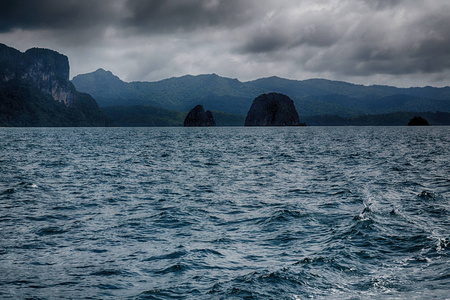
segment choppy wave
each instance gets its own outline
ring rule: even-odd
[[[356,299],[448,299],[450,280],[449,248],[450,244],[450,127],[413,128],[405,127],[307,127],[303,128],[134,128],[0,129],[0,298],[5,299]]]

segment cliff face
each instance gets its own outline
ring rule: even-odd
[[[286,95],[275,93],[270,93],[268,94],[263,94],[259,96],[254,100],[245,120],[245,126],[301,126],[300,120],[293,101]]]
[[[24,58],[28,63],[22,76],[22,78],[38,87],[41,91],[52,96],[53,100],[63,103],[67,106],[74,106],[75,91],[69,80],[69,63],[67,57],[51,50],[33,48],[24,53]]]
[[[204,127],[215,126],[216,124],[212,114],[209,110],[205,112],[204,108],[200,105],[197,105],[189,112],[184,121],[184,126],[187,127]]]
[[[36,87],[45,94],[51,95],[54,100],[63,103],[67,106],[74,106],[75,90],[69,80],[69,63],[67,57],[52,50],[34,48],[28,50],[24,53],[4,45],[0,45],[0,81],[6,83],[12,80],[20,80]]]
[[[102,112],[93,98],[86,94],[79,93],[69,80],[69,63],[67,57],[53,50],[33,48],[23,53],[13,48],[0,44],[0,126],[106,126],[111,125],[111,121]],[[61,114],[59,122],[57,116],[45,115],[51,112]]]

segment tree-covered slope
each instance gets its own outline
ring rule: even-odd
[[[181,77],[167,79],[156,82],[134,82],[126,83],[120,80],[110,72],[100,69],[92,73],[75,76],[72,81],[78,90],[91,94],[96,99],[100,106],[124,106],[147,105],[182,111],[187,111],[195,105],[207,106],[212,110],[224,111],[230,113],[245,114],[254,98],[264,92],[262,89],[250,86],[235,79],[224,78],[214,74],[194,76],[189,75]]]
[[[52,50],[33,48],[24,53],[0,43],[0,126],[107,126],[112,125],[111,121],[101,110],[96,102],[90,95],[78,92],[69,80],[69,65],[67,57]]]
[[[34,86],[18,81],[14,81],[4,85],[0,85],[0,127],[64,127],[87,126],[108,126],[112,125],[112,121],[99,110],[99,108],[92,105],[92,97],[86,94],[79,93],[76,100],[79,105],[72,107],[68,107],[61,103],[56,101],[49,95],[42,92]]]
[[[357,85],[345,82],[325,80],[326,79],[312,79],[301,81],[291,80],[275,77],[270,77],[248,82],[251,86],[268,88],[274,91],[289,94],[304,115],[316,115],[325,114],[342,116],[344,117],[365,114],[379,114],[400,111],[411,111],[415,112],[426,111],[450,111],[450,87],[440,88],[429,87],[417,88],[398,88],[390,86],[369,86]]]
[[[313,79],[301,81],[284,79],[277,77],[269,77],[247,82],[241,82],[236,79],[224,78],[214,74],[206,75],[175,77],[156,82],[124,82],[110,72],[100,69],[92,73],[79,75],[72,80],[78,89],[92,95],[102,107],[111,106],[149,105],[174,110],[187,111],[194,106],[199,104],[210,109],[233,114],[246,115],[253,100],[258,96],[264,93],[275,92],[287,95],[294,100],[296,108],[300,115],[308,116],[317,115],[334,115],[346,117],[368,114],[386,113],[406,110],[415,112],[424,111],[450,111],[450,88],[435,88],[431,87],[417,88],[399,88],[387,86],[370,86],[356,85],[351,83],[321,79]]]
[[[155,127],[178,126],[183,126],[183,123],[188,113],[187,111],[178,111],[166,109],[145,105],[140,105],[136,106],[109,106],[103,108],[105,114],[111,118],[117,126],[132,127]],[[217,126],[244,126],[245,115],[230,114],[219,111],[212,111]]]

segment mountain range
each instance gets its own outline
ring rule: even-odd
[[[241,116],[247,114],[252,101],[258,96],[264,93],[275,92],[285,94],[293,100],[300,116],[308,117],[330,115],[346,118],[353,118],[364,115],[385,114],[402,111],[415,112],[450,112],[450,87],[439,88],[431,87],[398,88],[390,86],[367,86],[338,81],[333,81],[322,79],[292,80],[275,77],[270,77],[244,82],[234,79],[221,77],[215,74],[193,76],[189,75],[171,78],[155,82],[125,82],[110,72],[99,68],[95,72],[75,76],[72,81],[78,90],[91,94],[102,108],[111,107],[148,106],[186,112],[196,105],[200,104],[207,109]]]
[[[33,48],[23,52],[0,43],[0,126],[112,126],[181,126],[188,111],[199,104],[212,112],[218,126],[243,126],[246,115],[254,99],[262,94],[279,93],[286,95],[293,100],[301,121],[311,125],[406,125],[409,119],[418,114],[428,118],[432,125],[450,125],[450,87],[438,88],[433,87],[399,88],[388,86],[366,86],[322,79],[292,80],[275,77],[268,77],[245,82],[212,74],[176,77],[154,82],[125,82],[111,72],[100,69],[92,73],[77,75],[69,82],[69,62],[66,56],[55,51],[47,49]]]

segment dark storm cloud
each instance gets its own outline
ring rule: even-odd
[[[124,21],[124,25],[136,28],[140,31],[153,32],[188,31],[195,29],[220,26],[227,27],[235,27],[244,24],[252,14],[259,10],[254,6],[257,2],[253,0],[244,1],[238,0],[169,0],[130,0],[125,4],[129,15]]]
[[[256,53],[264,53],[283,50],[290,49],[304,45],[320,47],[327,47],[332,45],[338,41],[342,35],[337,24],[328,23],[322,21],[320,16],[305,18],[300,21],[297,21],[291,24],[280,25],[279,19],[249,34],[248,37],[240,47],[239,50],[243,52]],[[314,18],[313,23],[307,20]]]
[[[251,17],[259,11],[256,0],[241,1],[237,0],[120,0],[113,1],[73,0],[6,0],[0,2],[0,32],[8,32],[16,29],[25,30],[49,30],[54,31],[56,36],[58,31],[67,31],[81,35],[91,36],[93,31],[97,35],[109,28],[115,28],[117,32],[128,34],[167,34],[221,27],[230,28],[241,26],[251,19]]]
[[[54,48],[70,56],[75,75],[99,67],[110,69],[122,78],[130,80],[153,80],[186,74],[213,73],[245,79],[253,79],[263,76],[277,75],[290,78],[321,77],[343,80],[348,78],[357,79],[364,83],[371,82],[371,78],[388,78],[434,76],[442,82],[450,76],[450,1],[444,0],[253,0],[14,0],[2,0],[0,4],[0,42],[9,43],[23,50],[34,46]],[[267,70],[274,73],[266,74]]]
[[[146,32],[169,32],[173,30],[181,30],[185,31],[197,28],[222,26],[231,27],[242,25],[259,10],[255,0],[242,1],[238,0],[118,0],[114,1],[72,0],[5,0],[0,2],[0,31],[6,32],[16,28],[23,29],[82,29],[94,26],[105,26],[112,25],[123,28],[130,27]]]
[[[348,73],[357,73],[363,75],[369,75],[374,73],[395,74],[428,73],[440,72],[450,68],[450,22],[443,6],[444,11],[440,12],[438,7],[436,11],[408,11],[411,15],[406,15],[404,13],[393,15],[398,18],[403,15],[404,23],[398,24],[398,20],[386,18],[385,24],[380,24],[379,20],[373,20],[372,27],[367,28],[363,31],[358,33],[358,36],[369,36],[369,39],[362,39],[360,43],[355,42],[353,49],[354,56],[349,56],[347,61],[359,64],[358,68],[348,68]],[[399,9],[405,9],[404,6]]]
[[[374,8],[379,9],[387,9],[397,5],[401,3],[403,1],[401,0],[365,0],[366,4],[367,4]],[[409,3],[412,4],[413,0]]]
[[[63,30],[84,29],[89,27],[102,25],[105,20],[111,18],[112,7],[108,1],[72,0],[67,1],[55,0],[2,0],[0,3],[0,32],[6,32],[15,29],[31,30],[40,29]]]
[[[249,29],[246,38],[237,50],[248,55],[257,54],[265,54],[265,60],[268,56],[279,57],[280,53],[288,51],[298,67],[311,72],[324,72],[348,75],[369,76],[373,74],[388,74],[433,73],[450,69],[450,33],[449,6],[428,5],[427,1],[373,0],[369,1],[329,1],[332,5],[315,10],[303,10],[294,15],[285,12],[265,21],[256,29]]]

